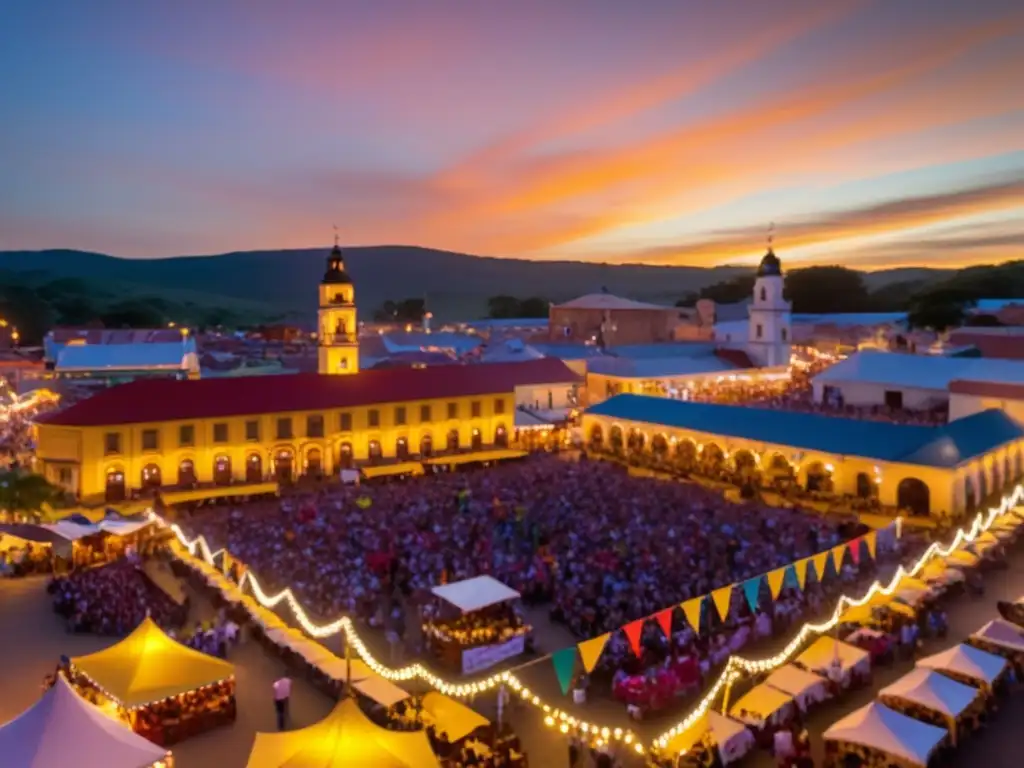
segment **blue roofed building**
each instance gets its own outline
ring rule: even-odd
[[[681,401],[664,398],[622,394],[587,409],[583,418],[583,438],[592,450],[645,451],[714,471],[712,464],[753,467],[764,477],[786,474],[809,491],[829,487],[835,495],[867,498],[876,496],[882,505],[934,515],[973,510],[985,499],[1024,477],[1024,427],[1000,409],[985,410],[938,427],[921,426],[835,417],[813,413]]]

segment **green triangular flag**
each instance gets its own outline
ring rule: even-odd
[[[576,646],[569,646],[553,653],[552,660],[563,695],[568,693],[570,687],[574,676],[574,672],[576,657]]]

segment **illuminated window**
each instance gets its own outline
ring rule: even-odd
[[[420,410],[420,419],[421,423],[429,423],[432,419],[432,411],[430,405],[421,405]]]
[[[480,401],[471,401],[471,418],[480,418],[482,413],[482,405]]]
[[[143,450],[150,451],[158,450],[159,446],[159,440],[158,431],[155,429],[147,429],[142,431],[141,440]]]
[[[292,439],[293,435],[292,428],[292,419],[288,417],[277,418],[277,426],[276,435],[278,440]]]
[[[181,425],[179,428],[179,446],[184,447],[195,446],[194,436],[195,430],[193,425]]]
[[[229,439],[228,423],[215,423],[213,426],[213,443],[227,443]]]
[[[394,425],[406,425],[406,406],[396,406],[394,413]]]
[[[379,410],[375,409],[370,409],[368,412],[368,427],[375,428],[380,426],[380,417]]]
[[[253,442],[258,442],[260,438],[259,424],[258,420],[250,420],[245,422],[245,440]]]
[[[341,413],[339,417],[339,425],[340,431],[347,432],[352,431],[352,417],[351,413]]]
[[[324,423],[322,415],[316,414],[307,416],[306,432],[308,437],[315,438],[319,438],[324,436]]]
[[[458,418],[458,402],[449,402],[447,405],[447,419],[454,419]]]

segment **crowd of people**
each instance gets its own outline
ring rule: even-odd
[[[129,634],[148,616],[164,628],[180,627],[187,617],[188,603],[179,604],[153,583],[133,558],[126,558],[100,567],[77,570],[68,575],[55,578],[49,586],[55,611],[66,619],[68,632],[87,632],[103,635],[119,636]]]

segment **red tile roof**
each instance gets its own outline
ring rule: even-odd
[[[962,394],[1008,400],[1024,400],[1024,384],[1000,383],[987,381],[967,380],[952,380],[949,385],[949,391],[953,394]]]
[[[745,369],[757,367],[751,359],[746,351],[737,349],[721,348],[715,350],[715,356],[736,368]]]
[[[974,346],[979,350],[983,358],[989,358],[1015,360],[1024,360],[1024,334],[997,334],[975,333],[968,331],[956,331],[950,335],[949,343],[954,346]]]
[[[275,375],[177,381],[172,379],[141,379],[108,389],[69,407],[40,418],[41,423],[68,426],[95,426],[225,417],[296,411],[315,411],[385,403],[482,395],[512,391],[517,386],[581,382],[581,378],[557,358],[545,358],[524,362],[403,368],[364,371],[355,375],[323,376],[316,374]]]

